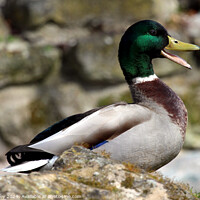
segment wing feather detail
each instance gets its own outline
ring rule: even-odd
[[[90,147],[94,146],[106,140],[110,140],[118,136],[133,127],[150,119],[151,117],[151,112],[148,108],[135,104],[119,103],[121,104],[114,104],[100,109],[85,117],[76,123],[65,129],[60,131],[57,133],[47,138],[29,146],[30,147],[35,149],[39,149],[52,154],[57,155],[61,154],[65,150],[69,148],[75,144],[85,144],[83,143],[89,144]]]

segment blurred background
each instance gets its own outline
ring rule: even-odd
[[[165,1],[159,0],[117,0],[113,1],[101,0],[8,0],[0,0],[0,153],[0,168],[7,165],[4,154],[12,147],[29,142],[36,134],[54,123],[70,115],[88,110],[98,106],[107,105],[119,101],[131,102],[129,90],[120,69],[117,57],[118,45],[123,32],[136,21],[144,19],[153,19],[164,25],[172,36],[182,41],[195,43],[200,46],[200,0],[169,0]],[[166,59],[158,59],[154,61],[155,71],[157,75],[175,91],[183,100],[188,110],[189,121],[184,149],[175,160],[160,170],[165,175],[177,180],[187,183],[195,190],[200,192],[200,61],[200,52],[181,52],[180,56],[189,62],[194,70],[188,70]]]

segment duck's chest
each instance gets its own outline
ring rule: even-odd
[[[155,80],[147,82],[142,82],[134,85],[131,89],[134,101],[137,103],[147,107],[159,115],[165,114],[165,115],[169,116],[169,120],[180,128],[180,131],[184,141],[186,129],[188,117],[187,116],[187,111],[183,102],[180,98],[175,92],[159,79],[155,79]]]
[[[166,85],[158,79],[153,81],[148,82],[148,84],[144,82],[136,84],[130,87],[132,94],[134,102],[140,105],[149,109],[151,113],[151,118],[143,123],[137,125],[133,127],[110,142],[103,147],[106,151],[110,152],[112,157],[115,159],[132,162],[141,167],[145,169],[155,170],[166,164],[176,157],[180,151],[182,147],[184,140],[186,130],[187,120],[187,111],[181,99]]]
[[[142,168],[149,170],[155,170],[166,164],[176,157],[180,151],[182,147],[183,143],[183,138],[179,128],[176,124],[172,123],[170,118],[166,115],[162,115],[155,113],[153,113],[151,119],[143,123],[133,127],[127,131],[106,144],[102,146],[99,150],[106,150],[106,152],[110,153],[111,157],[117,160],[133,163]]]

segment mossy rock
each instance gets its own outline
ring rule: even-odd
[[[76,79],[79,81],[84,81],[85,83],[106,85],[119,83],[125,80],[121,72],[117,57],[117,52],[118,46],[120,39],[119,35],[112,36],[108,34],[104,34],[96,33],[86,38],[81,40],[63,56],[63,64],[62,75],[67,79]]]
[[[89,150],[79,146],[76,146],[64,152],[56,162],[52,171],[34,172],[29,175],[6,175],[0,177],[0,188],[1,196],[6,198],[11,194],[16,197],[20,197],[29,198],[33,197],[40,198],[42,197],[47,199],[51,197],[57,198],[60,197],[71,197],[73,196],[82,199],[122,199],[126,200],[131,199],[169,199],[178,200],[182,199],[187,200],[193,200],[197,199],[188,186],[180,183],[175,183],[167,178],[163,178],[159,173],[149,173],[137,168],[133,165],[129,163],[121,163],[110,159],[107,154],[97,154]]]
[[[9,23],[13,31],[20,32],[29,29],[33,29],[46,23],[52,21],[58,24],[64,25],[75,24],[82,24],[90,18],[100,18],[105,17],[116,18],[122,18],[126,19],[133,18],[152,18],[154,15],[154,9],[153,11],[154,4],[153,0],[149,1],[139,0],[126,0],[122,1],[120,0],[116,0],[114,3],[109,1],[103,0],[102,1],[96,0],[87,0],[83,1],[79,0],[56,0],[58,1],[50,0],[42,0],[44,1],[36,0],[32,1],[28,0],[20,0],[16,1],[14,0],[5,1],[3,8],[3,14],[5,18]]]
[[[17,85],[22,84],[33,83],[44,80],[50,75],[56,71],[57,71],[60,66],[60,62],[59,57],[60,55],[58,50],[54,48],[49,46],[39,47],[32,47],[24,41],[17,38],[12,37],[12,40],[11,38],[1,42],[0,45],[0,59],[1,63],[0,68],[0,88],[10,85]]]

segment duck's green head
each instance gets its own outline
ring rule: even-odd
[[[163,57],[163,56],[186,67],[191,67],[184,60],[174,55],[168,53],[163,49],[165,48],[173,50],[199,50],[198,46],[181,42],[175,39],[171,38],[166,29],[160,24],[154,21],[150,20],[144,20],[136,23],[129,27],[126,31],[122,37],[119,47],[119,61],[124,74],[126,79],[128,83],[132,82],[132,79],[139,77],[147,77],[154,74],[153,67],[151,62],[153,58]]]

